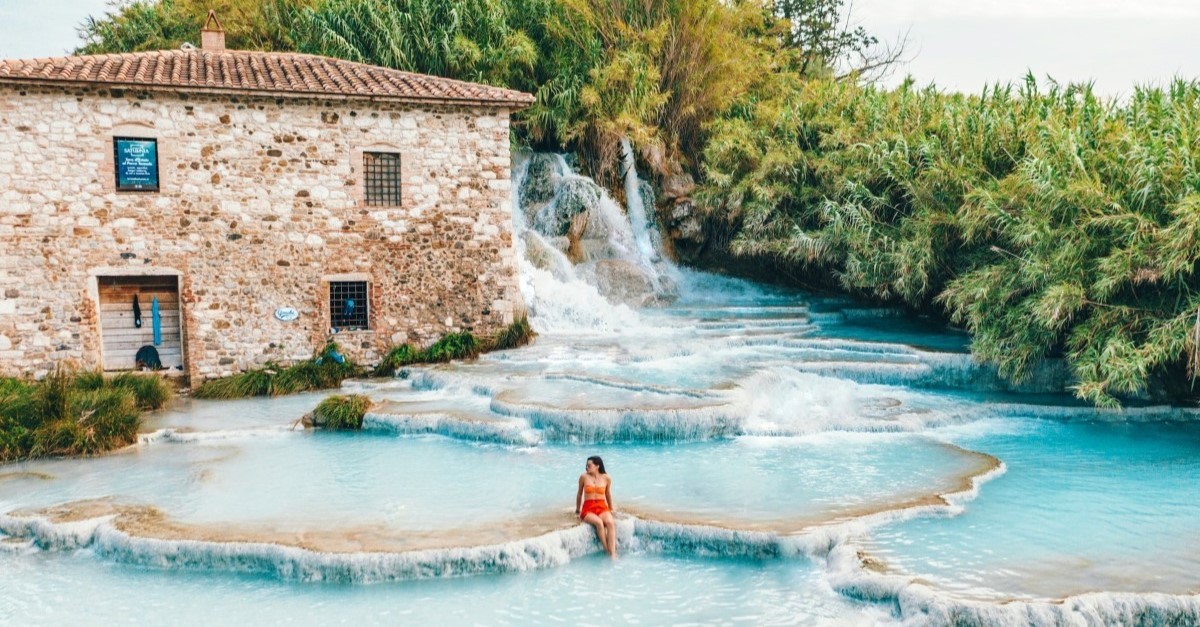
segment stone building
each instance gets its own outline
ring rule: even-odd
[[[309,358],[331,335],[356,359],[369,364],[398,342],[427,343],[450,331],[495,332],[523,311],[511,227],[509,114],[533,103],[529,94],[309,55],[226,50],[220,25],[211,15],[199,48],[126,54],[0,61],[0,375],[43,375],[60,363],[109,371],[134,369],[137,350],[153,345],[165,367],[196,382],[265,363]]]

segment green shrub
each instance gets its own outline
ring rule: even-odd
[[[74,379],[74,385],[77,389],[84,390],[97,390],[105,388],[109,381],[104,375],[102,371],[96,370],[77,373]]]
[[[4,394],[23,390],[27,388],[28,384],[19,379],[8,377],[0,377],[0,394]]]
[[[170,399],[173,395],[173,390],[169,382],[161,377],[141,375],[130,373],[123,373],[113,378],[112,385],[130,390],[134,395],[139,408],[145,410],[152,410],[162,408]]]
[[[232,399],[274,395],[272,383],[274,378],[282,368],[272,363],[268,363],[265,367],[247,371],[227,377],[205,381],[202,385],[193,390],[192,397],[200,399]]]
[[[347,395],[343,396],[332,396],[323,400],[313,411],[314,425],[323,428],[335,430],[358,430],[362,428],[364,417],[371,405],[370,399],[362,395]]]
[[[350,360],[343,357],[341,362],[334,356],[340,354],[338,346],[330,341],[321,351],[315,359],[297,364],[280,372],[277,384],[282,393],[337,388],[347,378],[362,375],[363,369]]]

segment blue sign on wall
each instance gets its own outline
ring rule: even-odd
[[[116,181],[116,190],[121,191],[159,191],[159,177],[157,147],[157,139],[114,138]]]

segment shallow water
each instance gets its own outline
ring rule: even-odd
[[[743,287],[647,315],[644,327],[617,334],[545,333],[528,349],[486,356],[476,363],[409,369],[395,379],[347,382],[346,388],[379,401],[362,434],[312,433],[290,427],[324,395],[226,402],[186,401],[149,419],[141,446],[99,459],[30,462],[0,468],[0,528],[9,534],[0,563],[35,594],[117,597],[122,590],[159,589],[176,603],[203,607],[219,589],[223,612],[285,617],[358,616],[369,622],[443,615],[458,623],[588,622],[589,613],[655,623],[939,622],[951,612],[966,612],[983,623],[1012,622],[1011,598],[1030,603],[1017,622],[1073,605],[1044,603],[1072,596],[1102,619],[1114,615],[1092,593],[1166,593],[1177,606],[1166,616],[1190,616],[1200,581],[1200,508],[1192,490],[1200,476],[1200,431],[1178,411],[1138,410],[1116,415],[1037,398],[950,386],[944,391],[825,377],[810,371],[822,358],[871,367],[873,381],[909,380],[896,365],[919,366],[938,355],[903,345],[836,337],[836,327],[816,334],[790,323],[808,316],[805,296]],[[600,547],[571,514],[576,477],[587,454],[603,455],[612,474],[625,560],[614,566],[596,557]],[[66,608],[9,600],[3,611],[52,623],[80,617]],[[1124,604],[1142,618],[1162,609],[1162,598],[1138,595]],[[732,332],[743,320],[759,334],[754,345],[710,327],[717,318]],[[464,598],[500,599],[512,594],[520,603],[463,603]],[[121,601],[98,601],[103,611],[123,612]],[[600,606],[589,592],[597,588],[613,603]],[[390,582],[364,588],[328,582]],[[797,358],[801,341],[818,350]],[[298,600],[309,610],[290,615]]]
[[[982,497],[971,503],[961,515],[946,519],[915,519],[876,530],[869,545],[871,552],[905,573],[918,574],[942,588],[980,599],[1059,598],[1095,591],[1190,593],[1200,590],[1200,504],[1196,499],[1200,476],[1200,430],[1193,425],[1065,422],[1016,418],[959,428],[943,435],[966,447],[990,452],[1005,461],[1008,473],[986,485]]]
[[[371,586],[293,584],[262,577],[192,573],[165,575],[161,572],[105,562],[84,552],[66,555],[33,554],[0,558],[0,580],[6,581],[6,593],[0,596],[0,622],[45,625],[79,625],[81,607],[87,607],[87,622],[94,624],[206,625],[219,624],[465,624],[502,625],[557,624],[587,625],[608,623],[698,625],[870,625],[880,617],[879,609],[854,605],[823,585],[818,570],[802,563],[757,563],[735,560],[696,561],[682,558],[634,555],[615,564],[598,557],[585,558],[559,569],[511,576],[429,580]]]
[[[263,540],[336,551],[393,551],[512,541],[572,526],[574,488],[580,460],[596,452],[622,477],[616,487],[622,510],[654,519],[739,529],[791,532],[921,500],[954,489],[957,480],[980,471],[981,458],[921,436],[887,438],[872,434],[830,434],[801,438],[742,437],[732,441],[680,443],[675,445],[548,445],[524,448],[462,442],[435,436],[395,437],[281,431],[271,437],[249,435],[182,443],[157,443],[83,464],[73,461],[33,462],[12,467],[0,481],[0,510],[30,510],[101,499],[119,506],[151,506],[173,524],[188,526],[182,537]],[[180,530],[148,526],[141,531],[157,537],[180,537]]]
[[[360,434],[311,433],[293,427],[326,394],[220,402],[182,400],[148,418],[139,446],[97,459],[42,461],[0,466],[0,581],[0,622],[71,624],[80,622],[211,623],[225,621],[302,624],[436,621],[455,624],[630,623],[659,624],[1200,624],[1200,498],[1200,423],[1191,409],[1144,407],[1117,412],[1096,411],[1060,395],[1061,371],[1051,365],[1018,391],[967,354],[965,336],[885,310],[673,268],[652,248],[658,234],[626,225],[613,247],[678,297],[671,306],[638,311],[608,302],[561,257],[543,269],[522,258],[522,284],[539,338],[527,348],[487,355],[474,362],[407,368],[391,380],[348,381],[342,391],[369,395],[375,403]],[[603,560],[594,533],[572,515],[577,477],[591,454],[602,454],[612,475],[622,560]],[[602,209],[610,223],[622,214],[607,198]]]

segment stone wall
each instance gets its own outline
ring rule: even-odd
[[[369,364],[396,342],[429,343],[444,333],[465,330],[488,334],[509,323],[522,308],[511,228],[509,112],[505,110],[347,100],[321,100],[0,84],[0,375],[43,375],[61,361],[89,369],[100,366],[101,348],[97,318],[96,276],[173,273],[180,276],[186,373],[195,381],[228,374],[272,360],[285,362],[309,357],[329,336],[328,280],[369,280],[371,331],[337,333],[336,339],[355,358]],[[113,168],[113,135],[158,138],[161,192],[116,192]],[[363,202],[362,151],[393,151],[402,154],[402,202],[400,207],[368,207]],[[272,313],[284,305],[301,311],[299,320],[281,323]]]

